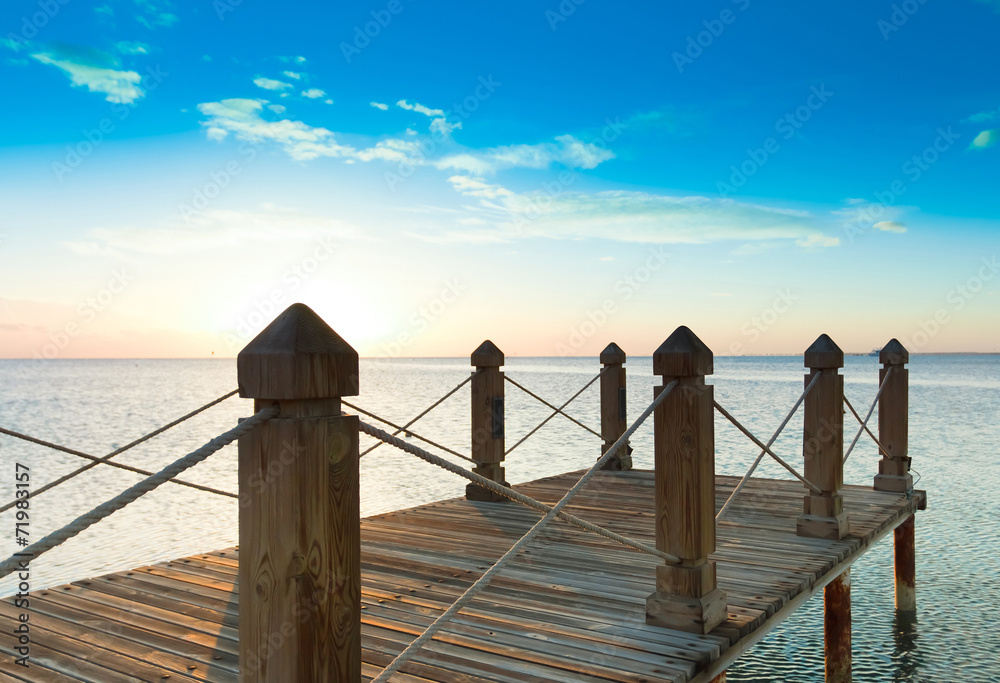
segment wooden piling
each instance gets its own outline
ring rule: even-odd
[[[472,443],[471,454],[475,464],[473,471],[496,482],[507,485],[503,463],[505,454],[504,400],[505,389],[502,369],[505,359],[503,352],[490,340],[485,340],[471,355],[471,363],[475,368],[471,382],[471,433]],[[470,482],[466,488],[467,500],[501,502],[509,499]]]
[[[626,371],[624,365],[626,361],[626,354],[618,345],[612,342],[601,353],[599,359],[603,367],[600,382],[601,428],[602,443],[601,456],[627,431],[626,394]],[[601,469],[617,471],[632,469],[631,446],[627,444],[607,461]]]
[[[915,567],[915,517],[911,515],[908,519],[894,530],[895,609],[900,612],[916,612]]]
[[[361,673],[360,616],[359,417],[341,415],[341,397],[358,395],[358,354],[308,307],[297,303],[288,308],[241,351],[236,362],[240,396],[255,399],[255,410],[277,403],[280,414],[239,439],[240,545],[239,581],[240,589],[239,644],[241,681],[264,683],[329,680],[359,681]]]
[[[716,549],[713,387],[705,385],[705,376],[713,373],[713,353],[692,331],[682,325],[656,351],[653,357],[654,373],[661,376],[663,387],[675,379],[679,384],[654,411],[655,498],[656,502],[656,547],[682,559],[681,565],[659,565],[656,570],[656,591],[646,598],[646,623],[703,634],[707,633],[723,621],[727,614],[726,593],[717,587],[715,562],[707,558]],[[663,389],[654,387],[654,397]]]
[[[850,683],[852,676],[851,612],[851,570],[848,568],[824,588],[825,683]]]
[[[824,333],[804,353],[804,364],[811,371],[805,377],[805,387],[820,375],[804,402],[803,476],[823,491],[818,494],[808,493],[804,498],[804,511],[797,521],[797,535],[802,536],[835,539],[843,538],[849,531],[848,517],[843,509],[843,501],[840,491],[843,485],[843,434],[844,378],[838,372],[844,363],[843,351]]]
[[[879,399],[879,441],[885,450],[879,462],[879,472],[874,479],[874,490],[907,493],[913,489],[913,481],[910,469],[911,460],[908,454],[908,370],[905,366],[909,361],[908,352],[898,340],[894,338],[880,350],[880,363],[879,383],[886,382]],[[903,612],[916,611],[915,572],[915,519],[911,517],[894,531],[895,552],[895,595],[896,609]]]

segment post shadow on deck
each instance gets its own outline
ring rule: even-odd
[[[358,353],[307,306],[295,303],[283,312],[239,353],[237,360],[239,396],[256,399],[254,410],[277,404],[281,413],[239,439],[240,541],[239,583],[240,587],[239,635],[240,680],[258,683],[287,683],[291,681],[359,681],[361,676],[360,597],[359,418],[341,414],[341,397],[358,395]]]

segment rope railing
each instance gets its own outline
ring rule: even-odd
[[[563,410],[603,375],[609,368],[605,368],[579,390],[564,403],[557,408],[551,405],[555,410],[512,446],[505,451],[504,456],[505,457],[539,430],[549,421],[558,414],[562,414],[567,417]],[[600,437],[599,434],[585,427],[588,430]],[[518,386],[524,391],[523,387]]]
[[[884,376],[865,418],[861,423],[861,426],[852,441],[843,458],[843,463],[846,463],[859,439],[864,430],[867,428],[867,424],[873,413],[881,395],[893,371],[894,366],[888,365]]]
[[[92,461],[87,464],[51,482],[31,491],[26,495],[0,507],[0,514],[16,506],[17,501],[32,498],[66,482],[100,464],[104,464],[145,476],[151,476],[152,472],[139,468],[111,461],[111,459],[172,428],[237,394],[239,390],[233,390],[214,400],[102,457],[95,456],[63,446],[0,427],[0,433],[29,442],[80,457]],[[182,480],[174,480],[173,483],[232,498],[238,498],[237,494]]]
[[[203,446],[177,460],[156,473],[127,489],[117,496],[88,512],[0,563],[0,579],[4,578],[19,568],[26,560],[33,561],[39,556],[72,538],[166,482],[171,480],[178,474],[201,462],[267,420],[277,415],[280,410],[278,406],[272,405],[257,412],[251,417],[241,421],[238,426],[213,439]]]
[[[815,385],[822,373],[816,372],[812,379],[770,439],[764,447],[767,449],[771,447]],[[716,516],[716,522],[720,520],[738,494],[747,483],[766,453],[766,449],[762,450],[746,473],[737,485]]]
[[[889,451],[881,442],[878,438],[867,425],[850,402],[845,395],[844,400],[845,404],[853,415],[859,424],[864,425],[864,431],[869,435],[880,451],[880,455],[887,457],[889,457]]]
[[[792,466],[773,452],[770,447],[762,442],[743,425],[731,414],[717,402],[713,401],[715,408],[756,445],[769,455],[805,485],[809,489],[818,494],[823,491],[796,471]]]
[[[624,446],[635,431],[676,386],[679,383],[675,380],[663,387],[650,405],[629,428],[591,467],[564,496],[440,616],[419,636],[412,641],[371,683],[387,683],[390,677],[408,663],[423,646],[427,642],[456,614],[484,588],[489,584],[493,577],[541,532],[562,510],[604,464]]]
[[[450,448],[440,444],[409,430],[404,430],[413,437],[430,445],[469,462],[476,463],[472,458]],[[397,430],[397,434],[405,429],[394,423],[371,412],[361,408],[345,400],[341,400],[342,405],[381,422]]]
[[[411,426],[432,411],[473,379],[471,374],[455,387],[423,411],[400,428],[393,432],[393,436],[403,433],[407,433],[407,428]],[[385,442],[380,441],[375,444],[364,451],[360,453],[359,457],[363,457],[380,446]]]
[[[595,436],[602,439],[602,435],[598,432],[584,424],[575,418],[566,413],[560,408],[547,401],[509,377],[508,375],[504,375],[505,380],[525,393],[556,412]]]

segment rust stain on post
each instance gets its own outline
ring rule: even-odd
[[[824,588],[825,677],[826,683],[848,683],[852,680],[851,623],[850,570],[849,568]]]
[[[912,516],[894,530],[895,552],[894,556],[895,568],[895,602],[897,611],[912,612],[916,610],[915,571],[915,517]]]

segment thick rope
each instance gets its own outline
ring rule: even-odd
[[[169,423],[100,458],[95,456],[6,429],[0,427],[0,433],[90,460],[90,463],[32,491],[27,495],[0,507],[0,514],[10,509],[20,500],[32,498],[57,486],[100,464],[104,464],[145,476],[150,476],[153,472],[119,463],[111,462],[112,458],[158,435],[238,393],[237,389],[226,394]],[[173,483],[228,497],[239,498],[236,494],[181,480],[174,480]]]
[[[31,561],[49,550],[56,547],[171,479],[181,472],[199,463],[245,434],[253,430],[257,425],[277,415],[279,411],[279,406],[270,406],[259,411],[251,417],[244,420],[236,427],[213,439],[205,445],[174,462],[148,478],[139,482],[112,499],[100,505],[20,552],[15,554],[0,564],[0,580],[17,570],[26,557]]]
[[[602,374],[612,367],[610,365],[599,373],[564,403],[553,412],[512,446],[505,451],[504,455],[505,457],[545,425],[549,421],[558,414],[562,413],[567,406],[600,378]],[[592,430],[588,430],[596,434],[599,438],[601,436]]]
[[[460,476],[487,489],[539,512],[546,513],[551,510],[550,506],[433,454],[367,423],[361,422],[361,430],[366,434],[416,456],[428,462]],[[636,550],[653,555],[671,564],[679,563],[679,558],[642,543],[621,535],[565,512],[560,512],[559,517],[567,522]]]
[[[880,450],[880,454],[885,457],[889,457],[889,451],[881,442],[866,424],[847,398],[845,395],[844,400],[845,404],[854,416],[859,424],[864,425],[865,432],[869,435]]]
[[[522,391],[548,407],[553,409],[559,414],[576,424],[597,437],[602,438],[601,434],[563,411],[526,388],[505,374],[504,379]]]
[[[791,419],[794,414],[810,392],[818,380],[822,373],[817,372],[807,386],[778,428],[764,447],[769,449],[773,444]],[[727,510],[738,494],[749,480],[765,454],[767,450],[762,450],[744,476],[737,485],[716,516],[716,522],[718,522]]]
[[[440,616],[419,636],[406,647],[371,683],[387,683],[390,677],[411,660],[425,643],[432,639],[437,632],[484,588],[488,585],[492,578],[547,526],[605,463],[627,443],[630,437],[672,390],[678,383],[674,380],[663,387],[659,394],[637,420],[552,508]]]
[[[858,440],[863,432],[867,428],[867,424],[872,415],[882,393],[892,373],[894,366],[889,365],[886,369],[886,372],[865,418],[862,422],[860,427],[845,454],[843,458],[843,463],[846,463]]]
[[[342,405],[388,425],[397,430],[397,433],[404,431],[404,428],[371,412],[370,412],[341,399]],[[475,463],[473,459],[452,449],[437,443],[411,431],[406,430],[411,436],[439,449],[449,453],[467,461]]]
[[[393,436],[397,435],[402,432],[406,432],[408,428],[430,412],[446,400],[473,379],[471,373],[468,377],[422,412],[394,432]],[[380,441],[359,454],[359,457],[362,457],[381,446],[383,442]]]
[[[768,454],[811,490],[818,494],[822,493],[822,489],[813,484],[798,472],[785,461],[773,452],[770,447],[764,444],[732,415],[718,403],[713,401],[715,408],[744,434],[750,438],[754,444],[761,448],[764,452]]]

